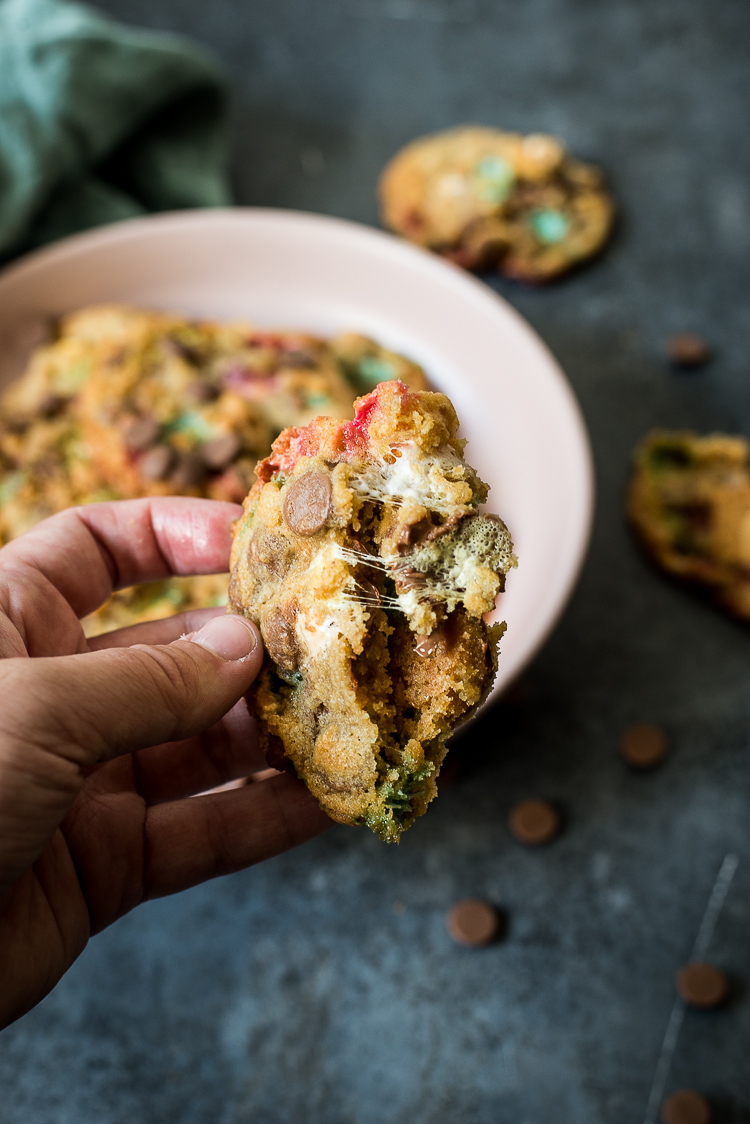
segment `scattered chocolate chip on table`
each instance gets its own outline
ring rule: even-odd
[[[667,352],[671,363],[676,366],[690,368],[703,366],[709,361],[712,355],[711,349],[707,341],[697,334],[685,332],[672,335],[667,342]]]
[[[482,947],[490,944],[497,938],[500,928],[500,920],[497,910],[487,902],[476,898],[470,898],[457,902],[447,914],[446,923],[449,934],[458,943],[468,947]]]
[[[729,991],[729,983],[726,975],[723,971],[711,964],[696,961],[685,965],[678,974],[676,981],[677,992],[687,1005],[702,1009],[714,1009],[726,1001]]]
[[[671,1094],[663,1103],[661,1113],[662,1124],[710,1124],[713,1117],[711,1106],[707,1099],[699,1092],[689,1089],[682,1089]]]
[[[516,840],[528,846],[539,846],[552,841],[559,833],[561,825],[560,816],[555,807],[548,801],[539,799],[528,799],[515,804],[510,812],[508,820],[509,829]]]
[[[667,754],[668,744],[665,732],[662,728],[652,723],[637,723],[626,728],[623,732],[620,743],[620,751],[624,761],[633,768],[644,770],[654,768],[662,762]]]

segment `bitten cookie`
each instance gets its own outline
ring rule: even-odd
[[[384,170],[378,187],[383,224],[410,240],[442,254],[467,269],[496,268],[507,276],[530,282],[543,282],[556,277],[600,251],[611,231],[615,209],[598,167],[573,159],[559,139],[543,134],[524,135],[475,126],[463,126],[417,139],[397,153]]]
[[[385,840],[396,841],[436,794],[435,780],[444,756],[446,738],[484,700],[494,679],[497,643],[505,626],[487,626],[484,620],[515,561],[509,532],[498,517],[477,513],[489,490],[464,460],[455,411],[444,394],[412,391],[392,380],[357,401],[354,421],[319,418],[305,428],[289,428],[275,441],[271,455],[257,466],[258,480],[243,503],[245,514],[235,527],[229,595],[230,610],[245,614],[259,625],[267,651],[263,668],[247,699],[260,721],[262,747],[275,768],[290,762],[330,816],[341,822],[367,825]]]
[[[650,432],[636,450],[627,501],[628,517],[643,547],[658,566],[672,576],[703,589],[727,612],[750,621],[750,448],[744,438],[721,435],[700,436],[691,432],[654,431]]]

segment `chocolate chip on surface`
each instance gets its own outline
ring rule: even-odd
[[[193,452],[184,452],[179,455],[176,466],[170,477],[170,481],[176,489],[180,490],[201,485],[206,477],[206,466],[201,455]]]
[[[153,447],[142,456],[139,462],[139,470],[144,479],[156,481],[165,479],[169,473],[175,458],[174,450],[170,446],[162,444]]]
[[[696,961],[685,965],[678,974],[676,981],[677,992],[687,1005],[703,1009],[711,1009],[719,1006],[725,1002],[729,993],[729,983],[725,973],[713,965]]]
[[[625,762],[632,767],[638,769],[649,769],[655,767],[663,761],[667,753],[668,745],[666,734],[662,728],[652,723],[637,723],[625,729],[621,737],[620,746],[620,752]]]
[[[712,354],[710,346],[705,339],[695,333],[678,333],[671,336],[667,342],[667,350],[670,361],[677,366],[686,367],[697,367],[706,364],[710,359]]]
[[[423,657],[428,657],[433,655],[437,652],[440,645],[441,635],[437,630],[428,636],[424,635],[417,636],[414,646],[415,653]]]
[[[291,349],[293,350],[283,351],[280,357],[280,365],[286,367],[297,368],[301,369],[314,367],[316,364],[315,358],[307,352],[297,349]]]
[[[204,379],[198,379],[189,384],[186,390],[187,395],[194,403],[203,404],[214,401],[218,398],[221,392],[219,387]]]
[[[325,473],[315,469],[297,478],[289,485],[283,504],[283,517],[289,528],[301,535],[313,535],[325,526],[332,508],[332,487],[330,477]]]
[[[44,418],[52,418],[60,411],[67,401],[65,397],[53,393],[49,393],[44,396],[39,403],[38,408],[39,415]]]
[[[154,418],[144,417],[130,419],[123,428],[123,437],[127,448],[132,452],[143,452],[157,443],[160,431],[160,425]]]
[[[200,449],[200,455],[207,466],[211,469],[218,470],[224,468],[230,464],[241,450],[242,445],[240,437],[236,433],[228,432],[217,436],[207,441]]]
[[[394,578],[398,591],[408,592],[412,590],[419,590],[424,589],[427,583],[427,576],[423,572],[409,568],[399,567],[394,571]]]
[[[672,1094],[662,1103],[661,1116],[662,1124],[711,1124],[713,1113],[709,1101],[699,1092],[689,1089],[681,1089]]]
[[[559,834],[561,823],[559,814],[555,807],[547,801],[539,799],[528,799],[515,804],[510,812],[508,820],[509,829],[516,840],[528,846],[539,846],[550,842]]]
[[[288,606],[283,606],[271,610],[260,624],[263,641],[267,651],[280,670],[285,671],[293,671],[297,669],[299,661],[299,648],[296,634],[294,609]]]
[[[481,947],[492,943],[498,935],[500,927],[500,919],[494,907],[481,899],[469,898],[458,902],[452,907],[447,916],[446,921],[448,932],[455,941],[467,947]]]
[[[358,578],[358,585],[361,592],[361,598],[368,607],[373,608],[379,608],[381,604],[381,597],[379,591],[371,580],[364,578]]]

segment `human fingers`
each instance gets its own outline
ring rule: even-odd
[[[228,569],[232,524],[243,512],[238,505],[207,500],[178,497],[161,497],[87,505],[66,510],[40,523],[0,550],[0,586],[15,582],[19,595],[30,570],[43,578],[68,601],[80,618],[104,604],[113,590],[175,575],[220,573]]]
[[[145,874],[145,897],[154,898],[177,892],[217,876],[232,873],[269,858],[309,840],[332,826],[332,822],[301,782],[286,773],[261,783],[236,790],[158,806],[149,810],[145,820],[150,852]]]
[[[88,648],[93,651],[116,647],[129,647],[135,644],[169,644],[183,636],[198,630],[213,617],[224,615],[227,610],[223,607],[213,607],[191,610],[163,619],[138,623],[88,638]]]
[[[285,773],[262,782],[237,789],[146,808],[142,826],[142,842],[137,865],[122,853],[120,826],[107,799],[81,801],[62,828],[87,901],[92,912],[92,933],[100,930],[141,901],[178,892],[210,879],[240,870],[301,844],[328,829],[332,823],[302,783]],[[116,896],[112,894],[112,880],[122,884]],[[91,840],[96,839],[96,854],[92,853]]]
[[[258,744],[256,720],[249,714],[245,700],[241,699],[220,722],[194,738],[149,748],[135,755],[134,761],[136,789],[149,805],[184,798],[219,786],[227,782],[251,775],[267,768],[267,764]]]
[[[0,884],[32,864],[82,787],[85,768],[126,752],[188,738],[213,725],[241,698],[258,672],[263,657],[259,635],[253,623],[232,614],[212,618],[197,632],[170,645],[114,648],[66,657],[0,660],[0,801]]]

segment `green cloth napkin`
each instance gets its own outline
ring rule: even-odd
[[[225,205],[231,201],[227,177],[226,86],[217,65],[197,47],[171,34],[146,32],[123,26],[86,7],[63,0],[1,0],[0,5],[0,259],[82,229],[154,211]]]

